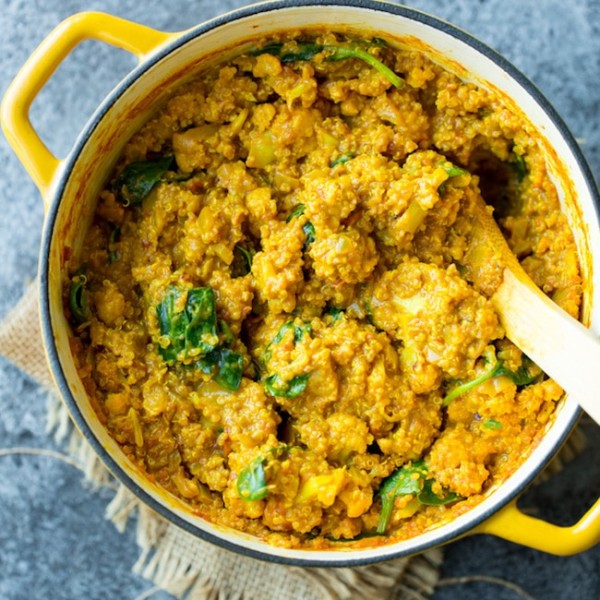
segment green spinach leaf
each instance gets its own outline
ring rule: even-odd
[[[177,310],[177,305],[181,303],[180,298],[185,292],[172,285],[167,291],[163,299],[157,306],[156,310],[160,333],[163,338],[158,350],[166,361],[184,360],[194,356],[205,355],[216,347],[218,342],[214,293],[212,288],[195,288],[188,290],[185,305],[182,310]]]
[[[308,221],[303,225],[302,229],[306,237],[305,242],[303,246],[303,250],[306,250],[310,244],[314,242],[316,238],[316,233],[315,228],[312,222]],[[286,219],[286,223],[289,223],[291,220],[304,214],[306,208],[304,204],[298,204],[290,213]]]
[[[288,51],[281,53],[281,62],[285,64],[292,62],[303,61],[309,61],[325,49],[325,45],[308,42],[303,42],[298,45],[297,51]]]
[[[236,253],[240,259],[237,263],[236,276],[244,276],[250,273],[251,271],[254,255],[255,257],[256,251],[252,248],[247,248],[239,243],[234,246],[234,259]]]
[[[294,334],[294,344],[295,344],[302,340],[305,335],[311,335],[311,328],[310,324],[306,323],[297,324],[292,321],[289,321],[282,325],[266,348],[263,354],[262,359],[263,364],[267,364],[271,358],[272,352],[272,346],[280,343],[284,338],[288,331],[293,330]]]
[[[456,177],[468,173],[468,171],[451,163],[447,163],[443,167],[449,178]]]
[[[236,391],[240,387],[243,374],[243,359],[242,355],[227,348],[218,348],[212,352],[217,354],[216,365],[216,372],[214,376],[215,381],[224,388],[230,391]]]
[[[120,259],[120,254],[116,247],[120,239],[121,232],[118,226],[113,227],[109,236],[108,249],[108,263],[112,264]]]
[[[185,312],[176,310],[176,305],[183,292],[172,285],[167,291],[161,302],[157,305],[156,310],[160,334],[165,338],[165,343],[159,345],[159,352],[165,361],[173,363],[177,359],[180,352],[184,350],[185,344],[185,334],[187,323]]]
[[[283,381],[279,375],[275,374],[268,376],[264,381],[264,385],[267,392],[273,396],[288,398],[294,398],[303,393],[306,388],[310,374],[297,375],[287,382]]]
[[[486,429],[493,430],[501,430],[503,426],[501,422],[495,419],[488,419],[483,423],[483,427]]]
[[[381,499],[382,509],[376,530],[380,535],[387,531],[393,510],[395,498],[402,495],[412,494],[416,495],[420,493],[422,488],[422,463],[419,462],[410,467],[402,467],[384,480],[379,490],[379,495]]]
[[[306,208],[304,204],[297,204],[292,210],[286,219],[286,223],[289,223],[291,220],[304,214]]]
[[[315,241],[316,237],[316,233],[314,225],[309,221],[304,225],[302,229],[306,237],[305,242],[303,246],[303,250],[305,250]]]
[[[434,479],[426,479],[423,483],[423,488],[417,496],[418,499],[421,504],[431,506],[438,506],[448,504],[458,500],[462,497],[453,492],[447,492],[442,496],[438,496],[431,490],[434,483]]]
[[[323,312],[324,317],[326,315],[332,316],[332,322],[336,322],[345,314],[343,309],[331,306],[328,307],[327,306]]]
[[[332,168],[336,167],[336,166],[344,164],[348,162],[356,156],[352,153],[343,153],[336,158],[330,162],[329,167]]]
[[[250,53],[253,56],[259,56],[263,54],[271,54],[276,56],[280,55],[283,48],[283,43],[277,42],[270,42],[261,48],[252,50]]]
[[[158,350],[167,364],[172,365],[179,361],[191,360],[193,365],[204,373],[211,375],[216,382],[224,388],[233,391],[239,389],[243,375],[243,356],[227,347],[233,342],[233,336],[226,322],[222,320],[217,320],[214,292],[210,287],[188,289],[184,308],[180,308],[183,291],[173,285],[168,290],[156,309],[161,338]]]
[[[226,321],[219,319],[217,323],[218,332],[219,338],[222,344],[226,346],[230,346],[234,341],[234,337],[232,332]]]
[[[200,288],[194,288],[188,291],[185,312],[187,323],[185,331],[185,347],[186,357],[195,354],[206,354],[214,349],[218,343],[216,309],[215,299],[213,290],[209,287],[204,287]]]
[[[250,501],[256,501],[264,499],[268,494],[268,490],[264,465],[266,459],[260,456],[258,456],[247,466],[239,473],[236,484],[238,493],[243,500]]]
[[[394,72],[382,62],[367,51],[358,47],[332,46],[324,46],[329,53],[327,60],[336,61],[352,58],[355,58],[363,61],[380,73],[393,85],[398,89],[402,88],[404,81]]]
[[[443,162],[438,165],[442,167],[448,176],[448,179],[462,175],[468,173],[468,171],[462,168],[455,165],[448,161]],[[438,190],[440,194],[445,194],[446,188],[447,180],[440,184]]]
[[[270,345],[276,344],[280,343],[283,339],[287,331],[292,330],[294,331],[294,343],[301,341],[305,335],[311,335],[311,328],[310,324],[306,323],[302,323],[298,324],[293,322],[294,321],[289,321],[282,326],[278,331],[274,337]]]
[[[272,54],[280,57],[281,62],[285,64],[300,61],[310,61],[317,55],[324,52],[328,61],[336,61],[348,59],[358,59],[364,62],[382,74],[391,83],[398,89],[402,87],[404,83],[402,79],[381,61],[357,44],[352,46],[336,45],[326,45],[310,42],[299,42],[296,50],[284,51],[282,45],[278,44],[271,44],[253,52],[254,55],[266,53]],[[383,40],[378,37],[376,42],[370,45],[380,47]]]
[[[156,184],[162,180],[164,175],[172,166],[174,160],[172,156],[167,156],[157,159],[130,163],[124,167],[115,184],[117,193],[122,203],[126,206],[134,206],[139,205],[150,192]]]
[[[520,154],[513,152],[511,158],[509,162],[510,167],[512,168],[516,175],[518,183],[522,182],[528,173],[528,168],[524,156]]]
[[[517,369],[516,371],[512,371],[506,368],[503,363],[498,368],[494,376],[508,376],[518,387],[522,387],[538,381],[540,378],[540,374],[536,373],[532,373],[526,365],[531,360],[524,356],[523,363]]]
[[[78,324],[82,324],[88,322],[91,318],[92,314],[89,305],[86,286],[88,281],[86,275],[79,273],[72,278],[69,293],[69,305],[73,319]]]
[[[540,378],[540,374],[531,372],[522,364],[515,372],[506,368],[502,360],[498,360],[490,369],[474,379],[456,386],[443,398],[443,406],[447,406],[458,397],[494,377],[505,376],[509,377],[517,386],[522,387],[535,382]]]
[[[423,461],[415,461],[412,465],[402,467],[389,476],[382,484],[378,492],[382,505],[382,509],[376,530],[378,534],[383,534],[387,531],[394,507],[394,501],[398,496],[413,494],[421,505],[435,506],[447,504],[462,499],[456,494],[449,491],[445,492],[443,496],[436,495],[432,490],[435,480],[427,477],[428,470]]]

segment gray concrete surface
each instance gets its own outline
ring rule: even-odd
[[[87,490],[75,468],[49,458],[29,456],[14,457],[0,456],[0,600],[70,600],[135,599],[152,585],[129,571],[137,557],[133,526],[122,536],[102,516],[110,493]],[[407,4],[450,20],[499,50],[541,88],[583,144],[583,149],[594,172],[600,173],[600,2],[596,0],[414,0]],[[241,4],[244,0],[0,0],[0,94],[38,43],[60,20],[80,10],[103,10],[165,30],[180,30]],[[600,547],[570,558],[553,557],[490,537],[477,536],[448,545],[442,576],[448,578],[475,575],[510,579],[537,600],[600,599]],[[78,132],[107,91],[134,65],[131,56],[94,42],[86,42],[69,57],[33,105],[32,121],[57,155],[66,156]],[[0,138],[0,318],[17,302],[27,282],[34,278],[43,213],[40,195],[1,135]],[[6,361],[0,360],[0,448],[26,446],[58,450],[45,431],[45,397],[35,384]],[[600,493],[600,428],[589,424],[590,448],[556,479],[528,494],[523,502],[538,509],[542,515],[562,524],[573,522]],[[490,582],[439,587],[433,600],[514,599],[517,593]],[[164,600],[170,596],[159,592],[153,598]]]

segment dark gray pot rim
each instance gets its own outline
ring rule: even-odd
[[[258,551],[241,546],[196,527],[170,510],[133,481],[119,464],[100,443],[85,419],[71,391],[61,363],[54,338],[49,296],[49,262],[52,239],[61,199],[72,171],[89,137],[116,101],[131,85],[165,57],[199,36],[230,22],[256,14],[296,7],[346,6],[385,12],[410,19],[435,28],[470,46],[491,60],[506,72],[532,96],[557,127],[577,161],[594,201],[597,223],[600,204],[600,196],[590,169],[575,139],[564,122],[549,102],[533,83],[500,54],[468,33],[445,21],[412,8],[375,0],[275,0],[275,1],[246,6],[210,20],[187,31],[131,71],[103,101],[82,131],[65,162],[65,167],[58,182],[46,217],[42,234],[39,268],[40,312],[43,338],[50,366],[60,394],[65,402],[76,425],[113,475],[146,504],[168,520],[191,534],[229,550],[251,557],[277,563],[308,567],[344,567],[368,564],[419,553],[454,540],[467,533],[521,493],[524,489],[543,468],[566,439],[577,421],[580,411],[575,411],[557,443],[529,474],[527,480],[507,494],[500,495],[487,511],[464,525],[437,537],[434,544],[409,540],[404,544],[398,544],[398,550],[391,555],[341,560],[324,560],[312,558],[309,550],[306,556],[298,559]]]

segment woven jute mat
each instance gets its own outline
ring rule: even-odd
[[[336,600],[361,598],[424,600],[430,597],[439,581],[439,573],[444,554],[438,548],[417,556],[392,560],[381,564],[350,568],[302,568],[277,565],[253,559],[230,552],[198,539],[165,520],[142,503],[110,475],[85,439],[71,426],[67,410],[54,391],[52,379],[48,370],[38,319],[39,309],[36,282],[29,287],[20,301],[0,325],[0,354],[19,367],[40,385],[49,390],[48,425],[57,442],[66,445],[70,455],[82,467],[87,481],[96,486],[113,488],[116,493],[106,509],[106,516],[120,531],[124,530],[129,519],[135,519],[140,556],[132,561],[132,570],[154,583],[157,587],[185,600]],[[585,444],[583,433],[577,429],[569,441],[541,476],[547,478],[580,452]]]

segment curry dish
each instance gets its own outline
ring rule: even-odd
[[[296,32],[254,42],[228,62],[204,70],[180,88],[128,143],[101,194],[82,252],[65,282],[65,310],[73,325],[73,349],[79,373],[99,418],[130,460],[151,480],[175,496],[203,519],[257,536],[272,544],[309,549],[376,545],[415,536],[469,510],[517,469],[542,436],[563,391],[507,339],[489,299],[496,271],[485,252],[467,252],[478,225],[469,217],[473,201],[480,195],[491,205],[514,253],[537,284],[572,316],[579,316],[581,287],[576,248],[533,127],[498,94],[447,70],[408,44],[319,32]],[[489,286],[469,281],[470,260],[489,272]]]

